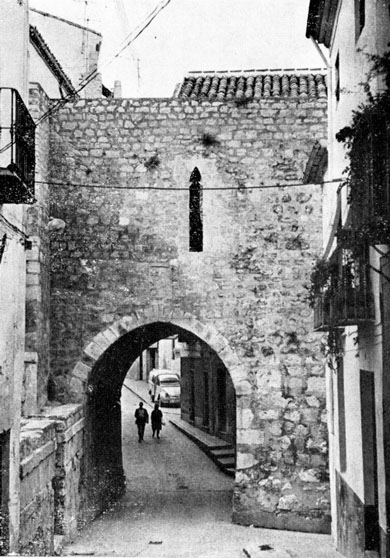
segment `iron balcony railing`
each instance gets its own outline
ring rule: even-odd
[[[363,255],[356,259],[352,259],[349,249],[337,248],[330,259],[329,266],[329,275],[324,278],[324,282],[318,289],[314,301],[314,330],[323,331],[333,328],[351,326],[374,319],[374,304],[369,275],[368,255]]]
[[[31,203],[34,199],[35,150],[35,124],[18,91],[12,88],[0,88],[0,203]]]

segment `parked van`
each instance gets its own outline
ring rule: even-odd
[[[166,405],[180,405],[180,380],[177,374],[172,373],[170,370],[164,369],[154,369],[150,371],[149,380],[149,392],[152,402],[159,402],[161,406]]]

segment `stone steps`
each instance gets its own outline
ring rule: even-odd
[[[199,448],[206,453],[221,470],[226,474],[234,477],[235,473],[235,450],[232,445],[226,442],[208,434],[180,419],[170,419],[170,423],[174,425],[179,430],[198,445]]]

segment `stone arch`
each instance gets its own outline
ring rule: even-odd
[[[155,316],[149,317],[134,315],[126,316],[118,320],[106,329],[95,336],[84,348],[82,357],[73,368],[70,381],[71,400],[83,401],[91,387],[91,381],[93,368],[106,351],[123,336],[139,328],[151,326],[156,323],[166,324],[187,331],[206,343],[210,348],[214,350],[229,371],[237,396],[250,394],[251,388],[246,369],[230,346],[227,340],[213,325],[204,323],[192,316],[188,316],[180,318]]]
[[[202,341],[214,351],[227,370],[231,378],[236,396],[236,413],[251,389],[245,366],[241,364],[225,337],[213,326],[202,322],[189,315],[182,318],[132,315],[121,318],[106,329],[98,334],[84,347],[82,359],[78,361],[73,369],[70,385],[72,399],[84,402],[85,429],[84,434],[84,462],[82,484],[88,509],[95,510],[95,516],[124,493],[126,484],[123,466],[122,449],[121,406],[120,402],[122,385],[130,365],[139,354],[138,335],[142,335],[143,350],[157,340],[161,333],[168,336],[175,332],[186,332]]]

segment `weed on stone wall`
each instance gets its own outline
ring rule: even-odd
[[[200,138],[200,141],[203,146],[207,148],[208,147],[214,147],[219,145],[220,143],[216,136],[210,133],[203,133]]]
[[[161,162],[157,154],[153,154],[149,159],[144,162],[144,165],[148,171],[151,171],[158,168],[160,166]]]

